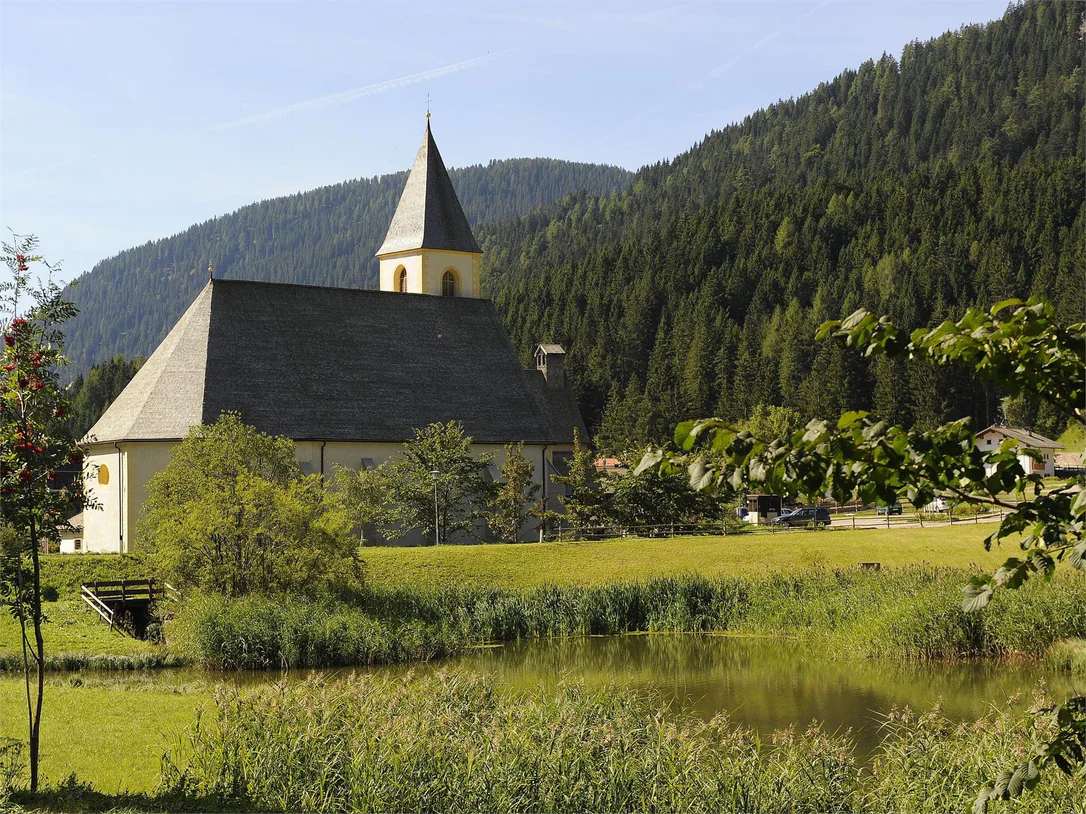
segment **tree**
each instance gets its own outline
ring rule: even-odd
[[[573,529],[575,533],[580,534],[593,526],[597,526],[606,520],[603,492],[601,486],[601,476],[596,468],[593,451],[581,443],[579,432],[574,429],[574,448],[567,473],[563,475],[556,474],[551,476],[552,482],[563,487],[564,493],[557,496],[564,509],[564,515],[557,518]]]
[[[768,440],[788,438],[803,424],[799,412],[791,408],[772,405],[758,404],[754,409],[748,419],[741,423],[740,427],[748,431],[754,436]]]
[[[490,503],[487,518],[488,527],[501,541],[517,543],[520,530],[529,518],[542,518],[543,505],[536,499],[541,487],[533,480],[534,464],[524,456],[523,442],[516,444],[506,444],[506,457],[499,468],[500,479],[494,496]]]
[[[330,503],[320,476],[302,477],[291,439],[270,437],[243,423],[236,413],[223,413],[215,424],[194,427],[187,438],[172,450],[170,463],[147,483],[148,495],[139,525],[139,545],[150,550],[160,571],[179,584],[231,596],[270,590],[311,591],[324,585],[348,582],[360,575],[356,543],[350,535],[350,520]]]
[[[626,472],[609,474],[604,477],[603,488],[606,495],[606,513],[614,523],[627,527],[641,527],[696,522],[716,514],[714,502],[710,497],[692,489],[682,473],[668,473],[653,469],[637,472],[629,468]]]
[[[850,411],[832,423],[816,419],[786,440],[764,440],[715,418],[678,424],[674,440],[680,452],[653,451],[643,458],[639,468],[661,467],[666,472],[686,470],[695,489],[730,491],[749,485],[786,496],[814,498],[830,493],[839,502],[855,497],[891,505],[902,496],[921,506],[943,491],[968,504],[1000,507],[1006,512],[996,531],[985,540],[986,548],[1018,534],[1023,555],[1009,557],[994,574],[972,578],[964,589],[963,608],[974,613],[985,607],[998,590],[1017,588],[1033,575],[1050,579],[1061,561],[1081,570],[1086,564],[1086,476],[1071,477],[1055,488],[1045,489],[1041,475],[1022,470],[1015,441],[1007,440],[992,452],[978,449],[971,419],[949,422],[929,431],[909,430],[874,419],[862,411]],[[1086,322],[1060,326],[1052,306],[1037,297],[1024,302],[1012,298],[987,310],[970,308],[960,320],[909,333],[861,308],[843,321],[824,322],[817,337],[835,339],[870,356],[926,361],[935,365],[964,367],[1015,398],[1032,399],[1079,426],[1086,426]],[[1016,797],[1036,783],[1043,767],[1054,762],[1063,772],[1086,778],[1086,697],[1079,696],[1051,709],[1059,728],[1052,740],[1035,744],[1025,759],[979,793],[975,809],[982,812],[991,799]],[[1019,503],[1007,502],[1004,493],[1017,493]]]
[[[344,514],[359,535],[361,543],[365,544],[366,530],[382,523],[387,514],[390,498],[389,481],[387,467],[383,465],[374,469],[354,469],[336,466],[333,480],[335,488],[331,498]]]
[[[53,268],[35,253],[38,245],[36,238],[16,236],[13,244],[3,243],[3,260],[11,272],[11,279],[0,284],[0,317],[3,330],[2,369],[0,373],[0,504],[3,523],[15,532],[6,536],[0,562],[0,596],[20,625],[28,722],[31,792],[37,792],[39,780],[40,726],[43,705],[45,650],[42,628],[46,620],[42,607],[40,551],[50,543],[59,543],[61,531],[72,528],[67,519],[82,510],[86,502],[81,477],[65,488],[57,487],[57,471],[82,461],[82,452],[59,428],[70,406],[67,391],[59,385],[59,368],[67,364],[61,326],[76,314],[75,306],[63,298],[61,289],[52,279]],[[39,262],[48,270],[44,279],[30,276],[30,264]],[[31,665],[37,682],[33,691],[31,684]]]
[[[415,431],[415,437],[406,443],[401,454],[391,459],[388,464],[389,491],[391,505],[385,519],[388,526],[385,530],[390,536],[401,536],[413,529],[421,529],[425,540],[447,543],[459,535],[475,536],[475,523],[484,516],[492,490],[485,474],[490,463],[490,455],[477,457],[471,451],[472,439],[464,434],[462,423],[451,421],[445,424],[435,423]]]

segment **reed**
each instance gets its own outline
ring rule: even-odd
[[[563,684],[555,691],[517,695],[496,690],[486,679],[445,672],[420,679],[367,676],[332,682],[312,680],[250,690],[219,690],[214,705],[165,763],[163,794],[219,801],[224,806],[270,810],[389,811],[592,811],[864,812],[969,810],[978,788],[1028,745],[1034,724],[1017,708],[996,709],[978,723],[956,724],[933,712],[920,717],[898,712],[886,719],[887,738],[868,769],[858,761],[848,736],[831,736],[816,727],[786,730],[766,740],[718,715],[707,722],[682,709],[665,710],[659,696]],[[1028,796],[1001,811],[1081,810],[1079,791],[1060,774],[1050,772]]]
[[[1055,669],[1066,671],[1078,676],[1086,676],[1086,639],[1065,639],[1055,642],[1048,650],[1046,654],[1046,662]]]
[[[455,653],[472,644],[539,638],[663,631],[695,632],[732,631],[818,638],[839,655],[923,659],[970,658],[1019,653],[1040,657],[1057,638],[1086,637],[1086,577],[1071,573],[1049,585],[1032,585],[1001,595],[984,614],[965,614],[961,609],[961,589],[967,574],[953,569],[911,568],[879,573],[815,569],[804,574],[711,579],[692,575],[594,586],[544,586],[523,591],[493,588],[366,588],[332,599],[314,600],[291,597],[249,597],[244,599],[192,598],[167,632],[172,646],[196,663],[225,669],[336,666],[425,660]]]

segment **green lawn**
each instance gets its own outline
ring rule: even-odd
[[[43,629],[47,656],[62,653],[86,653],[116,655],[136,655],[155,652],[156,647],[146,642],[139,641],[115,631],[111,631],[105,622],[80,600],[72,599],[63,599],[54,603],[46,603],[43,608],[48,620]],[[20,651],[19,630],[16,620],[7,612],[0,615],[0,653],[16,653]]]
[[[989,569],[1017,551],[1013,544],[986,553],[981,540],[995,529],[994,524],[962,525],[951,527],[796,532],[773,535],[738,535],[653,539],[631,538],[604,541],[406,548],[387,547],[363,549],[367,578],[373,585],[445,585],[468,584],[507,587],[530,587],[546,583],[592,584],[695,572],[709,576],[718,576],[798,570],[815,565],[830,567],[854,567],[860,562],[881,562],[884,568],[920,563]]]
[[[162,755],[177,743],[181,733],[195,720],[195,709],[210,698],[210,690],[202,683],[169,687],[160,670],[150,674],[127,674],[119,676],[85,674],[55,675],[47,681],[42,727],[42,772],[48,783],[60,782],[73,772],[103,793],[152,791],[158,780]],[[0,737],[26,739],[26,702],[21,678],[0,676]]]

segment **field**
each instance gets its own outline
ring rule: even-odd
[[[428,548],[364,549],[369,586],[383,596],[409,591],[485,588],[529,590],[549,583],[571,589],[668,577],[764,577],[774,573],[792,573],[802,580],[813,580],[811,566],[854,568],[858,562],[879,562],[886,568],[918,564],[989,569],[1013,551],[985,552],[981,541],[995,526],[960,525],[954,527],[788,533],[772,536],[701,537]],[[103,792],[151,792],[158,780],[161,756],[193,720],[195,708],[207,706],[216,676],[183,671],[121,673],[89,672],[50,674],[43,737],[46,748],[42,770],[54,784],[73,771]],[[48,604],[47,647],[49,651],[139,657],[164,650],[114,633],[75,598],[75,586],[85,573],[107,578],[113,562],[127,570],[140,565],[128,557],[46,558],[46,581],[60,588],[60,601]],[[753,628],[797,628],[818,623],[813,617],[824,612],[836,619],[846,619],[849,604],[866,590],[866,576],[854,591],[827,602],[803,602],[812,620],[793,619],[792,600],[782,595],[779,606],[786,617],[777,618],[777,600],[767,593],[747,623]],[[11,674],[0,682],[0,738],[21,736],[25,710],[20,682]],[[0,650],[13,656],[18,644],[14,621],[4,616],[0,620]],[[668,617],[656,627],[686,629],[687,622],[677,616],[673,623]],[[528,619],[540,614],[529,601],[518,615]],[[958,578],[948,590],[957,596]],[[224,624],[234,617],[218,614]],[[566,626],[582,624],[572,617]]]
[[[1012,545],[986,552],[981,541],[995,526],[962,524],[953,527],[791,532],[768,536],[735,535],[652,539],[628,538],[602,541],[410,548],[364,548],[367,582],[374,587],[411,587],[480,586],[521,589],[545,585],[592,585],[665,576],[696,574],[707,577],[754,575],[803,571],[814,565],[849,568],[861,562],[880,562],[884,568],[925,563],[933,565],[990,570],[1015,552]],[[77,598],[79,580],[117,576],[151,576],[147,565],[132,557],[50,555],[44,560],[43,581],[59,588],[60,601],[47,604],[46,648],[49,654],[102,654],[140,658],[151,656],[161,649],[111,631]],[[0,616],[0,664],[11,663],[19,648],[17,624],[7,614]]]
[[[995,529],[994,524],[963,524],[950,527],[823,531],[800,531],[775,535],[736,535],[652,539],[628,538],[603,541],[411,548],[364,548],[367,580],[374,586],[423,586],[470,585],[524,589],[545,584],[595,584],[693,573],[708,577],[753,575],[804,570],[813,565],[829,567],[854,567],[861,562],[880,562],[884,568],[924,563],[942,566],[990,570],[1018,551],[1012,544],[986,553],[982,540]]]
[[[43,759],[42,770],[49,782],[58,783],[73,772],[103,793],[113,794],[121,790],[150,792],[158,780],[162,754],[177,744],[177,738],[194,720],[196,707],[210,701],[211,693],[205,682],[177,682],[173,687],[157,673],[93,674],[55,674],[48,679],[42,726]],[[0,679],[0,738],[26,738],[26,708],[22,682],[14,676]]]

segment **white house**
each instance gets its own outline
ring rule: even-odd
[[[997,451],[1004,440],[1009,439],[1015,442],[1019,450],[1018,458],[1023,469],[1027,474],[1039,474],[1045,477],[1053,477],[1056,452],[1064,448],[1061,444],[1024,428],[1017,428],[993,425],[977,434],[976,439],[977,448],[987,452]],[[1031,451],[1039,456],[1039,461],[1026,451]]]
[[[330,475],[334,466],[374,467],[397,453],[418,427],[457,419],[474,440],[476,452],[492,452],[500,464],[506,443],[521,442],[553,507],[554,487],[548,478],[570,458],[575,429],[586,440],[588,434],[564,374],[564,349],[548,343],[537,348],[536,369],[524,370],[491,302],[479,297],[480,253],[427,124],[426,132],[385,241],[380,251],[381,291],[211,279],[134,378],[87,435],[86,488],[102,508],[83,513],[82,552],[124,552],[137,548],[137,522],[149,479],[167,465],[171,451],[195,425],[214,422],[223,411],[234,411],[264,433],[292,438],[303,472]]]

